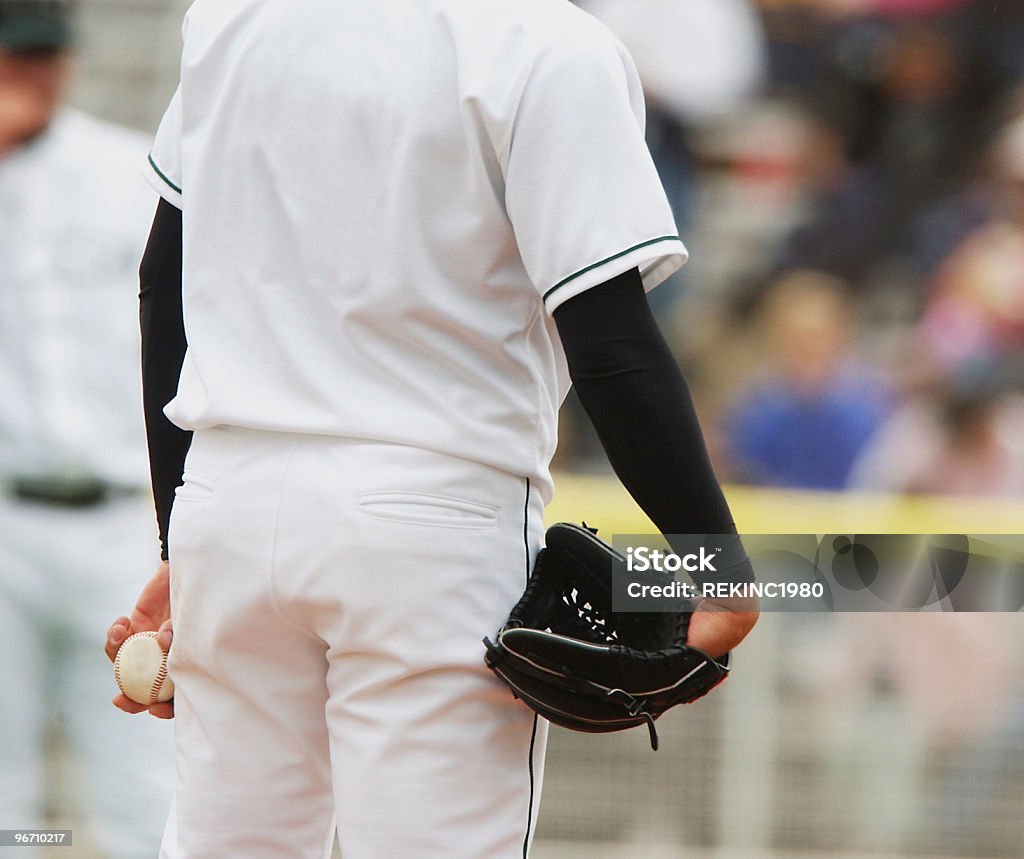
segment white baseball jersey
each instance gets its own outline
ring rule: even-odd
[[[132,166],[147,152],[146,136],[63,107],[44,134],[0,160],[0,444],[0,477],[74,470],[121,484],[143,486],[147,481],[145,435],[138,404],[140,398],[138,309],[135,301],[138,265],[153,211],[152,196]]]
[[[150,160],[152,182],[162,196],[183,209],[185,325],[189,348],[169,418],[184,429],[222,425],[380,440],[448,453],[536,479],[543,495],[550,495],[547,465],[556,443],[556,411],[569,385],[550,314],[564,301],[635,266],[650,289],[683,264],[686,253],[643,138],[644,110],[641,87],[629,54],[603,25],[565,0],[346,0],[306,0],[300,14],[289,0],[198,0],[186,16],[180,85],[161,123]]]

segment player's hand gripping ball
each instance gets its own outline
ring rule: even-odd
[[[114,676],[120,690],[125,696],[139,704],[149,705],[170,701],[174,694],[174,686],[167,674],[167,654],[157,642],[157,632],[141,632],[128,637],[119,648],[114,664]]]

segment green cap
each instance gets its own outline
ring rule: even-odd
[[[71,23],[72,11],[70,3],[57,0],[0,0],[0,48],[12,53],[45,49],[62,49],[70,44],[73,36]]]

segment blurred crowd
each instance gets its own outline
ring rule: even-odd
[[[728,482],[827,491],[857,490],[965,496],[1024,497],[1024,4],[989,0],[695,0],[673,4],[673,0],[580,0],[628,43],[645,80],[649,109],[648,138],[692,256],[682,276],[653,292],[651,300],[694,392],[717,470]],[[921,613],[917,615],[853,615],[780,622],[787,652],[810,654],[799,678],[822,710],[791,715],[801,734],[826,726],[821,759],[829,762],[813,793],[824,796],[835,783],[836,832],[871,849],[1019,856],[1020,826],[994,824],[1010,767],[1019,765],[1024,709],[1019,693],[1005,685],[1021,664],[1019,615]],[[569,402],[564,466],[600,467],[601,453]],[[730,87],[704,88],[698,73],[672,75],[664,69],[703,63],[734,66]],[[948,680],[970,676],[971,689]]]
[[[1024,371],[1024,8],[1024,4],[983,0],[697,0],[682,4],[665,0],[590,0],[579,4],[605,20],[632,49],[649,93],[649,140],[694,259],[681,276],[651,297],[695,391],[720,476],[733,482],[827,490],[854,488],[914,493],[1024,495]],[[564,464],[583,466],[594,451],[584,434],[565,452]]]

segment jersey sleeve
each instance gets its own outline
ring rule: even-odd
[[[182,128],[181,89],[179,85],[159,125],[153,145],[149,155],[145,173],[149,182],[161,197],[180,210],[182,206],[181,136]]]
[[[621,44],[595,22],[595,27],[539,53],[519,99],[503,160],[506,207],[526,270],[551,313],[566,300],[635,267],[640,269],[645,289],[650,290],[683,265],[688,254],[678,234],[671,210],[644,138],[644,106],[641,85],[631,58]]]

